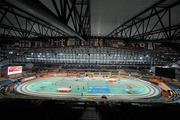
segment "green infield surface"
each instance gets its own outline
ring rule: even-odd
[[[103,96],[105,96],[109,99],[120,99],[118,100],[124,99],[126,99],[133,100],[131,99],[149,98],[155,97],[159,95],[160,95],[161,91],[158,87],[150,83],[136,78],[132,79],[128,79],[122,78],[114,79],[108,78],[110,79],[100,78],[74,78],[68,77],[70,78],[63,78],[54,77],[50,78],[42,78],[23,83],[15,87],[15,90],[19,93],[30,96],[43,97],[56,99],[60,99],[77,98],[81,99],[89,97],[99,99]]]

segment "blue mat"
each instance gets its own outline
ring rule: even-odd
[[[89,87],[88,90],[89,93],[109,93],[110,91],[110,89],[106,87]]]

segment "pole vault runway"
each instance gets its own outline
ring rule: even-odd
[[[51,78],[42,78],[27,82],[21,84],[14,89],[18,92],[18,93],[30,96],[40,97],[54,99],[71,99],[75,98],[81,100],[88,100],[85,98],[93,98],[97,100],[102,98],[102,96],[106,96],[109,100],[133,100],[144,99],[153,98],[160,95],[162,90],[158,87],[150,83],[136,78],[134,79],[127,79],[123,78],[114,79],[94,78],[61,78],[53,77]]]

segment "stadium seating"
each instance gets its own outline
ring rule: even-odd
[[[53,63],[72,64],[106,64],[110,65],[119,64],[151,64],[158,65],[166,63],[160,58],[158,54],[150,52],[145,52],[136,50],[131,50],[116,48],[102,47],[98,48],[90,47],[76,47],[78,48],[72,47],[67,47],[65,48],[43,48],[35,49],[23,50],[27,52],[23,55],[19,55],[15,57],[12,60],[12,62],[37,63]]]

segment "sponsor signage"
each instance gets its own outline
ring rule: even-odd
[[[24,82],[29,81],[37,78],[35,77],[37,76],[32,76],[30,77],[21,79],[21,82]]]
[[[22,66],[9,66],[8,69],[8,75],[12,75],[22,73]]]

